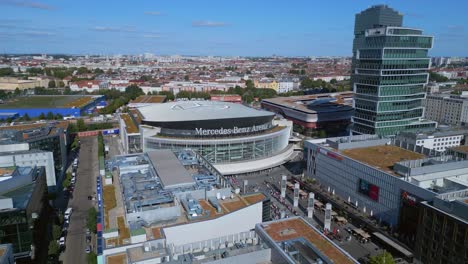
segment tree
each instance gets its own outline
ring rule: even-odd
[[[81,118],[77,120],[77,129],[79,132],[84,131],[86,130],[86,126],[84,120]]]
[[[53,120],[54,118],[54,114],[53,113],[49,111],[46,116],[46,119],[49,120]]]
[[[243,101],[250,104],[250,102],[251,104],[254,100],[253,96],[249,94],[245,94],[242,98]]]
[[[184,78],[185,81],[189,81],[190,79],[189,75],[185,75]]]
[[[23,120],[28,121],[32,120],[31,119],[28,114],[29,113],[25,113],[23,116]]]
[[[66,95],[67,95],[71,94],[71,90],[70,87],[66,86],[68,87],[65,87],[63,94]]]
[[[267,73],[265,76],[269,78],[274,78],[274,75],[271,73]]]
[[[73,150],[79,147],[79,139],[78,135],[76,136],[75,136],[74,140],[71,145],[71,149]]]
[[[395,264],[395,262],[392,256],[389,252],[384,251],[384,252],[378,255],[374,256],[370,258],[369,264]]]
[[[41,120],[47,119],[46,118],[46,117],[44,113],[42,113],[37,117]]]
[[[61,232],[61,227],[58,225],[54,224],[52,230],[52,236],[53,240],[58,240],[60,238],[61,234],[62,230]]]
[[[252,80],[247,80],[245,83],[247,89],[251,89],[255,88],[254,84]]]
[[[94,233],[96,233],[97,216],[97,212],[95,208],[96,207],[92,207],[88,209],[87,226],[88,229]]]
[[[7,76],[12,75],[14,74],[14,70],[11,68],[0,68],[0,76]]]
[[[327,136],[327,134],[325,130],[320,130],[318,133],[318,137],[321,138],[326,138]]]
[[[78,129],[75,123],[71,123],[70,121],[67,131],[67,132],[71,134],[74,133],[78,132]]]
[[[138,86],[134,84],[130,85],[131,86],[126,87],[125,92],[126,97],[127,97],[132,100],[133,100],[139,96],[144,94],[143,90]]]
[[[49,81],[48,86],[48,88],[56,88],[56,82],[54,80],[50,80],[52,81]]]
[[[20,89],[17,87],[14,92],[14,94],[15,96],[19,96],[21,93]]]
[[[59,213],[58,215],[58,219],[59,225],[62,225],[64,222],[64,217],[63,213]]]
[[[97,264],[97,255],[93,252],[89,252],[91,253],[87,254],[87,260],[88,264]]]
[[[174,94],[170,91],[162,91],[158,93],[160,94],[158,95],[165,95],[167,99],[168,100],[170,101],[175,99],[175,98]]]
[[[65,87],[65,83],[63,81],[59,81],[58,83],[58,87],[62,88]]]
[[[78,67],[77,74],[80,74],[78,75],[89,73],[88,69],[85,67],[80,67],[79,69]]]
[[[330,80],[331,85],[332,84],[336,84],[337,82],[338,81],[334,78]]]
[[[435,72],[429,72],[429,80],[433,82],[447,82],[449,79],[446,77],[442,75]]]
[[[56,114],[54,119],[59,120],[63,119],[63,115],[59,113]]]
[[[53,241],[50,241],[48,249],[48,254],[49,256],[53,255],[57,255],[59,252],[59,245],[57,241],[55,240],[51,240]]]

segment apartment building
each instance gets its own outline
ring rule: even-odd
[[[458,126],[468,123],[468,95],[464,95],[459,96],[447,94],[431,94],[433,95],[428,95],[425,101],[425,118],[428,119],[439,122],[441,124],[451,125]]]

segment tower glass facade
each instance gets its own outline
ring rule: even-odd
[[[430,64],[430,59],[427,52],[432,46],[432,37],[423,35],[422,30],[402,27],[403,15],[385,5],[379,5],[370,8],[356,15],[353,48],[352,81],[355,97],[354,101],[355,113],[353,117],[353,134],[376,134],[384,136],[395,135],[404,130],[423,130],[435,128],[437,122],[422,120],[424,112],[423,101],[426,95],[425,90],[428,79],[428,71]]]

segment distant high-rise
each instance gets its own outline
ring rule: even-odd
[[[403,15],[386,5],[378,5],[367,9],[356,15],[354,32],[352,72],[352,83],[355,94],[353,123],[352,132],[356,134],[363,134],[394,135],[403,130],[422,130],[434,128],[438,123],[431,121],[423,120],[424,108],[422,103],[425,96],[425,88],[428,81],[428,71],[430,64],[430,59],[427,52],[432,46],[432,37],[423,35],[422,30],[411,28],[402,27]]]

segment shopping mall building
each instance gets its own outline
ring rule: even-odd
[[[293,154],[293,146],[288,144],[293,124],[287,120],[275,118],[275,114],[267,111],[253,109],[239,104],[224,102],[202,101],[179,101],[142,107],[138,108],[140,122],[139,131],[141,138],[141,145],[143,152],[159,149],[193,149],[214,165],[222,174],[227,175],[255,172],[271,168],[287,162]]]

